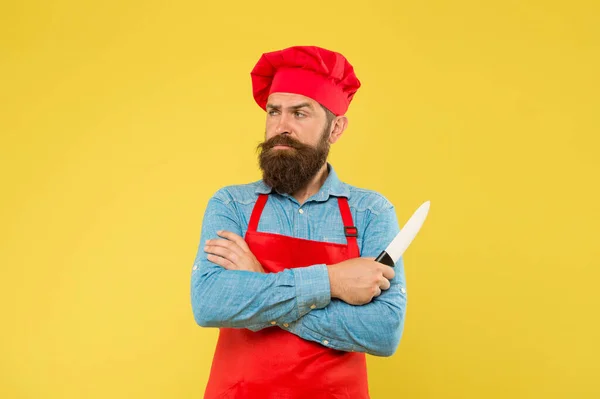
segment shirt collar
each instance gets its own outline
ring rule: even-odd
[[[348,186],[339,179],[335,170],[331,164],[327,163],[328,171],[328,176],[319,191],[310,198],[310,200],[321,201],[326,201],[330,196],[343,197],[348,198],[350,193]],[[261,179],[257,184],[255,192],[258,194],[269,194],[273,191],[271,187],[266,184]]]

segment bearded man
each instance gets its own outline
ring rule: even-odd
[[[379,193],[342,182],[327,159],[330,146],[338,141],[349,123],[345,113],[361,84],[348,60],[340,53],[313,46],[296,46],[262,55],[251,72],[253,95],[257,103],[266,113],[266,138],[258,147],[263,179],[252,183],[223,187],[210,198],[203,219],[200,243],[191,276],[191,300],[195,321],[202,327],[219,328],[219,336],[204,397],[208,399],[223,398],[332,398],[369,399],[366,355],[391,356],[397,350],[403,330],[407,297],[402,257],[393,268],[373,260],[400,230],[392,203]]]

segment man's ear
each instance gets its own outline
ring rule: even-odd
[[[347,117],[342,115],[335,118],[332,124],[333,128],[329,138],[329,142],[332,144],[336,142],[341,136],[346,129],[348,124],[348,119]]]

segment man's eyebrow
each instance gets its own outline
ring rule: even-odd
[[[304,102],[298,104],[287,107],[288,110],[297,110],[305,107],[310,109],[314,109],[313,105],[308,102]],[[281,105],[274,104],[268,103],[266,107],[266,108],[271,109],[279,110],[281,109]]]
[[[305,107],[311,109],[313,109],[313,105],[307,102],[303,102],[305,103],[302,103],[288,107],[288,109],[294,110],[298,110]]]
[[[314,109],[313,105],[307,102],[303,102],[298,104],[287,107],[288,111],[289,110],[295,111],[305,107],[310,109]],[[268,103],[266,107],[267,109],[276,110],[281,110],[281,105],[272,104]]]

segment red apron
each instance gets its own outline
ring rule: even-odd
[[[205,393],[204,399],[331,399],[369,399],[365,353],[337,351],[317,343],[305,340],[277,326],[255,332],[245,329],[221,328]],[[347,238],[347,245],[315,241],[256,231],[261,214],[269,196],[261,193],[253,209],[245,239],[250,249],[267,272],[279,272],[287,268],[302,267],[323,263],[332,264],[360,256],[351,214],[346,197],[337,199]]]

